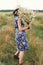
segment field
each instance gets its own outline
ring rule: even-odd
[[[18,65],[18,60],[14,59],[14,57],[13,56],[16,50],[16,46],[15,37],[15,31],[14,24],[13,20],[14,18],[12,14],[12,12],[0,12],[0,65]],[[36,12],[36,15],[30,24],[30,29],[26,31],[26,34],[30,48],[30,50],[26,51],[25,54],[24,61],[24,65],[43,65],[43,11],[42,13],[38,12]]]

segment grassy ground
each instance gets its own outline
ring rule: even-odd
[[[13,17],[12,12],[9,13],[5,12],[7,13],[3,12],[1,13],[0,11],[0,65],[18,65],[18,60],[14,59],[13,56],[16,50],[16,46],[15,37],[15,30],[13,25],[14,25],[13,21]],[[30,50],[26,51],[25,54],[24,61],[24,65],[43,65],[43,16],[40,15],[40,16],[37,15],[31,23],[30,26],[30,30],[28,30],[27,29],[26,34],[30,48]],[[38,14],[40,14],[39,12]]]

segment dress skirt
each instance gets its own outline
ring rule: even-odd
[[[17,28],[15,34],[15,38],[17,45],[17,49],[20,51],[28,50],[29,48],[29,47],[26,36],[25,31],[19,31]]]

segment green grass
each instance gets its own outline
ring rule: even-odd
[[[38,22],[43,24],[43,16],[36,16],[35,19],[36,21],[40,21]]]
[[[17,65],[18,64],[18,60],[14,59],[14,57],[13,56],[16,50],[16,46],[15,35],[15,30],[13,24],[14,26],[13,21],[13,17],[10,12],[10,15],[9,13],[5,13],[5,15],[0,16],[0,61],[1,63],[0,64],[3,65]],[[30,49],[29,50],[25,52],[24,63],[24,65],[43,65],[43,26],[37,25],[36,26],[33,22],[30,27],[30,30],[27,31],[26,34],[28,41]],[[40,21],[42,22],[40,23],[43,23],[42,21],[42,17],[40,18],[39,16],[38,20],[36,16],[35,21],[36,23],[36,19],[39,23],[40,24],[39,20]],[[43,24],[42,24],[42,25],[43,25]]]
[[[32,30],[34,31],[33,34],[33,35],[38,37],[42,39],[43,41],[43,26],[40,26],[32,24]]]

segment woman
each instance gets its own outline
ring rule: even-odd
[[[19,65],[23,65],[24,52],[24,51],[29,49],[26,37],[25,30],[26,30],[30,28],[28,24],[27,24],[25,27],[23,22],[19,17],[19,15],[18,10],[20,9],[15,9],[13,13],[14,17],[14,25],[16,30],[15,35],[15,39],[17,43],[17,51],[14,56],[14,57],[19,58]]]

